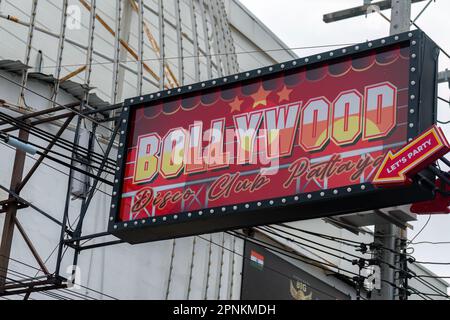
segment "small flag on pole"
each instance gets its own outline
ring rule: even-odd
[[[262,270],[264,265],[264,256],[252,250],[251,253],[250,260],[251,258],[251,264],[252,266],[257,268],[260,270]]]

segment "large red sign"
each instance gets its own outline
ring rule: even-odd
[[[122,159],[119,194],[113,205],[115,215],[112,219],[116,230],[136,225],[179,223],[184,219],[214,219],[214,215],[237,215],[243,210],[276,207],[296,202],[348,195],[354,192],[372,188],[371,183],[377,170],[388,151],[403,146],[417,129],[410,126],[415,115],[411,105],[411,87],[417,84],[410,79],[418,52],[410,44],[416,36],[404,34],[402,38],[382,40],[254,71],[168,91],[130,100],[124,109],[127,115],[123,119],[125,131],[118,157]],[[298,219],[302,219],[302,213],[298,211]],[[220,228],[216,226],[203,231]]]

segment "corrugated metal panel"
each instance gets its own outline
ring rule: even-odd
[[[82,84],[69,80],[60,83],[60,88],[64,90],[68,93],[74,97],[79,100],[83,99],[86,87]],[[27,66],[20,61],[8,60],[0,60],[0,69],[12,73],[21,74],[23,70],[29,69],[32,67]],[[27,78],[52,84],[54,84],[56,80],[53,75],[45,74],[37,72],[30,72]],[[88,100],[90,106],[96,108],[108,106],[110,104],[105,101],[99,98],[96,93],[90,93]],[[90,90],[95,89],[91,87]]]
[[[84,97],[85,91],[87,89],[91,90],[95,88],[91,87],[87,88],[85,85],[69,80],[60,83],[60,88],[64,90],[71,95],[81,101]],[[88,103],[90,106],[96,108],[108,106],[110,104],[102,100],[94,93],[89,94]],[[45,82],[50,83],[55,83],[56,79],[51,75],[35,72],[33,73],[29,73],[28,77],[34,79]]]
[[[22,73],[22,71],[30,68],[21,62],[17,60],[16,61],[12,60],[0,60],[0,70],[2,70],[15,73]]]

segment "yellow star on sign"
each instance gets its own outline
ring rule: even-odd
[[[268,95],[272,92],[264,90],[265,89],[261,86],[258,91],[254,94],[253,93],[252,97],[254,100],[253,108],[255,108],[261,105],[262,106],[266,106],[267,104],[267,99]]]
[[[243,102],[243,100],[241,100],[237,97],[235,97],[235,99],[229,104],[231,108],[231,113],[235,112],[239,112],[242,110],[240,109]]]
[[[279,102],[281,102],[285,100],[288,101],[290,100],[290,95],[293,90],[292,89],[288,89],[285,85],[282,90],[278,93],[279,98]]]

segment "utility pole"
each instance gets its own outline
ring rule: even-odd
[[[391,9],[392,7],[391,16],[390,35],[394,35],[399,33],[406,32],[410,30],[411,20],[411,0],[392,0]]]
[[[323,15],[323,20],[325,23],[329,23],[347,19],[360,16],[365,16],[370,13],[376,12],[377,10],[381,11],[393,8],[393,0],[372,1],[374,0],[364,0],[363,5],[327,14]],[[402,2],[408,3],[410,7],[412,3],[416,3],[426,1],[424,0],[398,0],[397,5],[403,6]],[[398,12],[401,13],[401,11]]]
[[[400,292],[396,289],[400,283],[400,277],[403,275],[402,270],[407,265],[401,263],[400,247],[401,241],[406,240],[406,227],[400,228],[394,224],[387,222],[375,225],[375,229],[374,242],[376,250],[376,257],[380,262],[380,275],[381,281],[379,290],[373,290],[372,298],[376,300],[394,300],[399,298]],[[373,12],[375,8],[380,11],[381,10],[391,9],[390,35],[393,35],[409,31],[411,24],[411,7],[412,3],[420,2],[425,0],[387,0],[375,2],[369,0],[365,0],[362,6],[327,14],[323,16],[324,22],[328,23],[364,15]]]
[[[375,225],[375,233],[374,242],[381,245],[383,249],[379,250],[380,261],[386,262],[380,264],[381,280],[381,289],[373,295],[374,299],[379,300],[395,300],[399,298],[400,292],[396,291],[392,284],[399,286],[400,267],[403,266],[400,262],[400,241],[406,239],[407,235],[406,228],[400,228],[391,223]],[[393,35],[409,31],[411,24],[411,0],[392,0],[391,7],[391,14],[390,35]],[[398,270],[392,268],[398,268]]]

